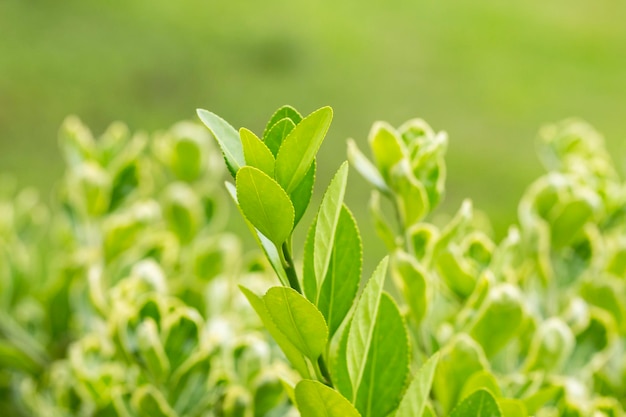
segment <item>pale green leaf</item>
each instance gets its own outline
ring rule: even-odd
[[[525,317],[524,302],[521,292],[518,288],[510,284],[501,284],[490,291],[477,313],[475,318],[469,326],[469,333],[477,342],[481,344],[487,357],[491,357],[501,350],[506,344],[516,336],[520,327],[523,323]]]
[[[245,159],[243,149],[238,132],[233,127],[220,117],[206,110],[198,109],[197,113],[202,122],[211,132],[217,141],[221,149],[225,159],[226,164],[233,177],[235,177],[239,169],[245,165]]]
[[[271,152],[268,148],[254,133],[247,129],[241,127],[240,132],[241,141],[245,158],[246,164],[253,167],[257,168],[262,171],[270,177],[274,177],[274,167],[275,159]]]
[[[404,160],[392,167],[390,172],[392,187],[396,193],[396,200],[400,216],[404,225],[404,229],[407,229],[421,220],[428,214],[430,207],[428,197],[424,185],[416,179],[410,169],[408,161]]]
[[[293,124],[293,125],[297,125],[302,119],[301,114],[293,107],[288,105],[284,105],[279,108],[271,117],[265,128],[263,136],[265,140],[270,130],[277,124],[283,120],[286,119],[290,120]]]
[[[370,201],[368,206],[370,215],[374,223],[375,229],[378,235],[383,241],[390,252],[395,250],[399,244],[392,228],[383,213],[380,204],[380,194],[377,190],[372,191]]]
[[[350,161],[350,165],[356,169],[364,178],[368,182],[382,192],[389,195],[390,190],[378,170],[359,149],[354,140],[350,139],[348,141],[347,148],[348,160]]]
[[[332,252],[333,245],[338,222],[343,203],[347,181],[348,169],[348,163],[344,162],[335,175],[325,193],[320,206],[316,221],[314,245],[314,269],[317,285],[318,293],[325,279]]]
[[[405,393],[394,417],[409,417],[422,416],[428,401],[433,381],[434,375],[439,359],[439,354],[437,353],[430,358],[420,369],[416,374]]]
[[[255,311],[260,318],[264,326],[276,342],[292,365],[300,374],[304,378],[310,377],[307,363],[305,358],[299,349],[293,344],[290,341],[284,333],[282,333],[274,322],[266,307],[263,299],[255,294],[250,290],[240,285],[239,287],[248,300]]]
[[[366,352],[366,361],[362,378],[359,384],[353,387],[357,390],[353,395],[355,399],[354,403],[356,407],[364,417],[386,416],[397,407],[406,384],[409,371],[409,348],[407,332],[399,310],[395,302],[388,293],[383,292],[380,301],[370,345]]]
[[[314,160],[315,156],[321,145],[332,120],[333,113],[331,107],[324,107],[312,113],[301,121],[289,134],[283,142],[276,158],[275,175],[277,182],[290,194],[300,183],[306,174]]]
[[[435,396],[441,405],[443,411],[446,415],[457,402],[461,393],[462,388],[466,381],[475,373],[487,367],[487,362],[481,347],[470,337],[466,333],[461,333],[453,338],[451,342],[441,350],[441,354],[433,383],[433,389]]]
[[[236,186],[238,202],[246,217],[255,227],[278,247],[284,243],[292,232],[294,221],[294,209],[288,196],[278,183],[257,168],[249,167],[244,167],[239,170],[236,179]]]
[[[276,157],[281,146],[284,140],[295,127],[296,125],[292,120],[288,118],[284,118],[276,123],[269,131],[264,134],[264,141],[265,145],[269,148],[274,157]]]
[[[229,194],[237,206],[256,242],[263,251],[282,284],[286,286],[289,286],[289,281],[285,271],[277,248],[271,241],[258,231],[250,221],[246,217],[238,201],[235,187],[232,183],[226,182],[225,184]]]
[[[325,349],[328,338],[328,329],[322,314],[313,304],[292,288],[284,287],[272,287],[263,298],[266,308],[277,327],[295,347],[315,363]]]
[[[402,294],[405,301],[408,305],[412,320],[419,324],[424,317],[427,310],[429,297],[428,296],[428,283],[427,276],[428,272],[411,256],[404,251],[398,250],[394,255],[392,259],[391,266],[392,276],[396,285]]]
[[[334,387],[344,396],[347,398],[352,398],[352,387],[349,372],[347,366],[347,344],[351,320],[349,320],[344,327],[340,328],[341,334],[338,334],[339,339],[331,346],[330,355],[330,371]]]
[[[331,388],[317,381],[309,380],[302,380],[297,385],[295,391],[297,405],[302,417],[360,417],[360,415],[351,403],[339,393]]]
[[[501,417],[502,415],[497,403],[491,394],[485,390],[478,390],[466,399],[459,405],[454,410],[449,417]]]
[[[393,166],[407,156],[407,152],[402,141],[392,126],[384,122],[376,122],[372,127],[368,140],[379,172],[381,173],[386,183],[390,183],[390,172]]]
[[[378,314],[383,287],[388,265],[388,258],[384,258],[379,264],[372,275],[359,299],[349,331],[347,346],[347,362],[349,374],[353,389],[353,398],[356,399],[356,394],[361,383],[366,368],[368,355],[374,338],[374,333],[376,321]]]

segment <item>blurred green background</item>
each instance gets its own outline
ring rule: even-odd
[[[624,167],[626,92],[626,2],[611,1],[471,0],[304,1],[120,0],[98,1],[0,0],[0,171],[14,171],[21,183],[48,189],[63,170],[55,133],[66,114],[77,114],[98,134],[113,120],[124,120],[134,129],[162,129],[183,118],[195,118],[195,107],[211,109],[238,127],[246,125],[259,133],[275,108],[288,102],[306,113],[328,103],[334,107],[336,117],[322,152],[320,182],[325,183],[345,155],[345,138],[354,136],[364,149],[371,122],[381,118],[397,125],[410,118],[423,117],[436,129],[450,133],[448,192],[444,210],[454,211],[463,197],[470,197],[493,217],[499,236],[516,216],[516,203],[527,184],[542,171],[534,150],[536,132],[542,124],[572,116],[584,118],[606,135],[609,147],[620,166]],[[354,174],[348,197],[358,213],[367,197],[367,186]]]

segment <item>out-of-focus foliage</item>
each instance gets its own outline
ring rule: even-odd
[[[239,281],[259,290],[266,286],[265,262],[244,252],[238,238],[222,231],[226,218],[221,180],[223,169],[220,155],[206,130],[188,121],[152,135],[141,133],[132,134],[124,124],[113,124],[98,139],[76,118],[67,118],[60,131],[60,145],[66,161],[67,171],[58,185],[53,203],[48,208],[33,190],[18,190],[6,180],[2,187],[0,235],[0,402],[7,415],[47,416],[247,416],[284,415],[290,408],[278,377],[281,367],[275,348],[267,343],[237,286]]]
[[[612,0],[529,0],[383,1],[359,0],[300,2],[281,0],[250,2],[207,0],[109,0],[105,2],[2,0],[0,10],[0,171],[16,172],[22,183],[48,187],[61,172],[62,164],[51,133],[69,113],[77,114],[99,132],[112,120],[123,119],[133,128],[160,129],[182,119],[191,118],[196,107],[207,107],[236,124],[258,131],[266,120],[266,110],[288,102],[307,112],[330,103],[336,111],[334,127],[318,159],[329,167],[341,162],[344,137],[364,138],[372,120],[385,119],[395,125],[417,114],[449,131],[457,145],[449,149],[446,211],[451,211],[468,194],[493,217],[498,236],[504,236],[524,187],[541,171],[529,140],[539,124],[572,116],[583,116],[607,134],[611,151],[624,154],[623,123],[619,109],[626,107],[625,55],[626,3]],[[366,219],[359,202],[367,189],[362,181],[354,181],[348,200],[358,220]],[[320,172],[320,179],[330,180],[330,172]]]
[[[437,133],[421,120],[411,120],[397,129],[385,124],[375,124],[369,137],[374,163],[370,162],[351,141],[347,150],[354,166],[375,188],[370,205],[376,228],[392,253],[392,275],[404,302],[404,311],[415,339],[415,354],[427,357],[439,350],[440,358],[433,382],[433,402],[438,415],[447,415],[458,401],[483,388],[494,395],[505,416],[625,416],[626,403],[626,334],[624,325],[626,292],[626,188],[606,150],[603,138],[587,124],[572,119],[540,130],[539,153],[548,172],[530,185],[521,199],[518,210],[519,222],[500,243],[495,242],[487,218],[472,209],[471,201],[465,201],[454,218],[424,220],[442,196],[445,171],[446,134]],[[386,219],[380,195],[390,198],[394,222]]]

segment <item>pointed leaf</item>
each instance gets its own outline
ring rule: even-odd
[[[330,184],[323,197],[317,217],[317,222],[315,230],[314,254],[314,269],[318,291],[324,281],[332,253],[332,244],[333,246],[338,221],[342,207],[347,182],[348,168],[348,163],[344,162],[335,175]]]
[[[269,131],[277,124],[281,121],[285,119],[290,120],[296,126],[302,119],[301,114],[293,107],[288,105],[284,105],[277,110],[272,116],[269,121],[264,131],[263,137],[266,138]]]
[[[281,349],[294,368],[299,372],[301,376],[306,378],[310,376],[305,358],[302,354],[279,329],[271,317],[262,298],[255,294],[247,288],[240,285],[240,289],[246,297],[257,314],[265,327]]]
[[[274,157],[268,148],[254,133],[247,129],[243,128],[239,130],[245,158],[246,164],[253,167],[257,168],[262,171],[270,177],[274,177],[274,164],[275,162]]]
[[[328,271],[318,297],[315,278],[312,269],[312,247],[313,241],[311,232],[307,239],[305,252],[304,285],[305,293],[309,299],[313,301],[317,300],[317,306],[324,316],[329,327],[331,338],[342,323],[352,306],[357,294],[360,282],[362,259],[362,248],[360,235],[355,221],[347,206],[343,205],[337,225]],[[315,222],[311,229],[315,228]]]
[[[363,178],[380,191],[388,195],[390,191],[379,171],[359,149],[354,140],[350,139],[349,138],[347,148],[348,160],[350,161],[350,165],[356,169],[360,173]]]
[[[404,395],[394,417],[407,417],[422,416],[425,408],[428,401],[433,381],[435,370],[437,366],[439,358],[438,352],[430,358],[420,369],[415,376]]]
[[[355,399],[356,394],[363,378],[367,362],[368,355],[374,336],[375,325],[378,314],[384,281],[386,275],[388,264],[388,258],[384,258],[379,264],[367,284],[357,304],[349,331],[347,347],[347,361],[348,369],[353,389],[353,398]]]
[[[236,187],[239,204],[248,220],[262,233],[278,247],[289,237],[293,228],[294,216],[294,209],[288,196],[278,183],[257,168],[249,167],[244,167],[239,170],[236,179]]]
[[[408,335],[398,307],[389,294],[383,292],[380,303],[370,346],[367,352],[367,360],[361,381],[355,396],[355,406],[364,417],[386,416],[397,407],[405,387],[409,371],[409,356]]]
[[[302,380],[297,385],[295,391],[297,405],[302,417],[360,417],[360,415],[354,407],[349,401],[336,391],[317,381],[309,380]]]
[[[502,415],[500,410],[493,396],[487,390],[479,390],[471,395],[455,408],[450,417],[501,417]]]
[[[276,123],[271,129],[264,134],[264,142],[270,150],[274,157],[276,157],[281,146],[284,140],[295,127],[296,125],[292,120],[288,118],[284,118]]]
[[[275,245],[255,228],[253,224],[247,219],[241,207],[238,202],[235,186],[231,183],[227,182],[225,184],[229,194],[237,206],[238,209],[243,217],[259,247],[261,247],[272,267],[276,273],[281,283],[286,286],[289,286],[289,281],[281,261],[280,256]]]
[[[315,363],[324,350],[328,339],[328,329],[322,315],[313,304],[292,288],[284,287],[272,287],[263,298],[266,308],[277,327],[293,345],[297,347],[301,352]]]
[[[321,145],[332,120],[333,113],[331,107],[324,107],[312,113],[301,121],[290,133],[283,142],[276,158],[275,175],[277,182],[290,194],[300,183],[309,169]]]
[[[202,122],[211,132],[217,141],[222,151],[227,166],[234,178],[238,170],[245,165],[245,160],[242,146],[238,132],[229,124],[225,120],[211,112],[198,108],[197,113]]]
[[[372,128],[368,139],[378,170],[389,184],[391,168],[403,159],[407,153],[400,138],[393,127],[384,122],[376,122]]]
[[[315,159],[302,181],[294,190],[290,195],[290,198],[294,206],[295,212],[294,228],[298,224],[309,205],[313,192],[316,174],[316,162]]]

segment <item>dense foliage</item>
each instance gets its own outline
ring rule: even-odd
[[[451,218],[435,211],[445,191],[447,135],[416,119],[396,128],[378,121],[368,136],[373,163],[349,140],[348,162],[342,164],[328,185],[310,226],[300,225],[311,202],[317,169],[316,155],[332,121],[332,110],[326,106],[305,117],[287,105],[272,116],[261,136],[245,128],[238,131],[211,111],[199,110],[199,117],[209,130],[191,123],[181,123],[164,132],[131,134],[124,125],[114,124],[97,140],[76,118],[67,119],[59,135],[68,168],[48,205],[31,189],[18,190],[8,179],[2,185],[0,228],[0,405],[9,415],[44,416],[311,416],[420,417],[624,416],[626,404],[626,283],[626,187],[614,168],[600,136],[585,124],[573,120],[543,129],[540,136],[540,152],[548,172],[529,187],[519,204],[518,222],[501,242],[494,241],[488,219],[467,200]],[[350,165],[373,186],[369,207],[376,229],[389,250],[370,277],[362,280],[363,243],[355,219],[344,201]],[[263,253],[244,253],[239,238],[224,231],[230,195]],[[293,231],[299,225],[308,231],[300,250],[294,250]],[[222,185],[223,163],[214,143],[216,138],[233,181]]]

